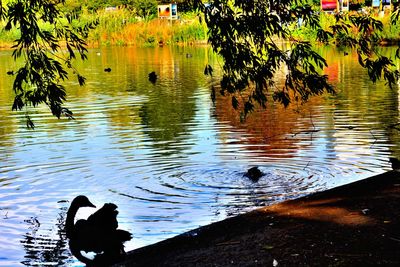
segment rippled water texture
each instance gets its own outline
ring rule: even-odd
[[[80,194],[85,194],[97,205],[107,202],[118,203],[120,227],[133,232],[134,239],[127,243],[127,250],[153,243],[197,227],[264,205],[357,180],[389,169],[388,156],[400,156],[399,130],[390,126],[399,121],[399,101],[397,87],[393,90],[369,82],[364,71],[359,68],[355,55],[344,56],[342,51],[322,51],[328,57],[329,67],[325,70],[337,88],[337,95],[317,97],[304,106],[294,105],[286,109],[272,103],[263,111],[257,111],[244,123],[240,123],[240,113],[231,108],[230,99],[218,96],[214,105],[210,98],[210,85],[218,79],[203,76],[204,67],[208,62],[217,69],[221,62],[211,55],[208,48],[185,49],[164,47],[155,49],[119,48],[90,50],[89,61],[78,64],[78,69],[87,76],[87,85],[81,89],[73,80],[66,83],[69,95],[67,106],[73,110],[76,120],[54,119],[43,106],[33,111],[32,117],[38,127],[33,131],[25,128],[24,113],[10,111],[13,97],[11,86],[13,77],[7,76],[5,72],[17,68],[8,51],[0,52],[0,266],[35,265],[80,265],[71,256],[66,246],[63,223],[70,200]],[[257,184],[242,176],[247,168],[258,165],[265,174]],[[147,74],[153,70],[160,76],[155,86],[147,80]],[[92,211],[88,208],[78,215],[83,217]],[[113,70],[108,73],[103,71],[107,66]]]

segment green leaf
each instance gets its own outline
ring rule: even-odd
[[[86,78],[85,77],[78,74],[77,76],[80,87],[81,86],[85,85]]]
[[[65,4],[65,0],[57,1],[49,0],[33,1],[19,0],[17,1],[9,1],[6,7],[0,6],[0,17],[5,19],[5,30],[10,30],[15,27],[19,29],[21,35],[14,42],[12,56],[16,59],[22,58],[23,62],[21,68],[15,72],[13,88],[16,95],[12,106],[12,110],[19,110],[24,107],[35,107],[41,104],[48,105],[53,115],[59,117],[63,115],[73,114],[61,107],[66,98],[65,88],[59,83],[69,78],[65,67],[75,69],[71,63],[71,59],[79,55],[82,60],[87,58],[87,51],[85,39],[88,35],[88,31],[95,27],[95,21],[84,24],[78,22],[79,18],[76,14],[72,14],[60,12],[61,4]],[[29,116],[29,109],[27,109],[27,126],[33,128],[34,124]],[[68,52],[65,56],[59,51],[61,46],[64,42]],[[84,85],[86,79],[78,73],[78,81],[80,85]],[[46,25],[46,28],[41,28],[41,25]]]
[[[232,106],[235,110],[236,108],[237,110],[239,103],[235,96],[232,96]]]

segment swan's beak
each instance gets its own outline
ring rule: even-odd
[[[85,207],[89,207],[96,208],[96,206],[89,201],[88,201],[85,206]]]

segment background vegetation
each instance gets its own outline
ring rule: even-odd
[[[76,0],[66,0],[62,12],[80,15],[82,24],[98,20],[99,24],[88,36],[88,43],[92,46],[116,45],[155,46],[159,44],[175,44],[186,45],[206,41],[207,37],[207,27],[198,16],[193,7],[193,0],[187,0],[173,1],[178,3],[178,10],[180,18],[178,21],[157,20],[157,5],[163,3],[168,3],[171,1],[143,0],[101,0],[97,1],[89,0],[80,1]],[[389,16],[379,17],[376,12],[375,17],[383,22],[384,29],[380,34],[385,43],[390,43],[399,41],[400,31],[400,25],[391,25]],[[0,28],[0,47],[10,47],[10,44],[19,37],[19,31],[15,28],[10,31],[5,31],[3,24]],[[317,31],[309,27],[299,27],[295,33],[296,38],[301,38],[308,41],[313,41],[317,40]],[[350,0],[350,12],[358,12],[363,11],[370,12],[371,0]],[[321,12],[321,24],[323,28],[327,29],[336,23],[334,17]],[[310,0],[308,1],[314,8],[315,12],[320,12],[320,0]],[[339,44],[341,36],[336,36],[331,41]],[[12,0],[5,0],[2,5],[8,4]],[[392,5],[398,5],[398,0],[394,0]],[[41,27],[46,27],[46,25],[41,25]]]
[[[397,44],[400,40],[400,25],[391,23],[391,19],[388,11],[383,17],[369,7],[364,8],[364,9],[367,14],[378,21],[382,22],[382,31],[376,33],[375,39],[378,45],[379,44],[385,45],[390,44]],[[317,42],[318,38],[317,39],[318,32],[316,29],[305,25],[298,27],[300,25],[295,25],[296,29],[294,32],[295,37],[298,38],[315,43]],[[332,14],[321,12],[319,16],[321,27],[326,30],[336,26],[337,22],[335,18]],[[340,34],[336,34],[329,39],[330,43],[340,46],[343,45],[343,41],[344,36]],[[356,38],[359,36],[359,32],[356,27],[351,27],[346,37]],[[350,25],[351,23],[348,17],[344,17],[346,23]],[[351,11],[347,14],[354,15],[359,13],[355,11]]]
[[[102,0],[98,1],[88,0],[83,1],[71,0],[67,0],[62,8],[62,12],[80,17],[80,22],[82,25],[96,21],[99,21],[98,25],[89,35],[87,41],[91,46],[120,45],[155,46],[159,44],[178,44],[185,45],[200,41],[205,41],[207,38],[207,29],[204,23],[200,23],[197,13],[193,9],[193,5],[188,1],[178,1],[178,10],[180,19],[176,21],[160,20],[157,19],[157,5],[163,1],[149,0]],[[4,21],[0,27],[0,47],[6,48],[11,46],[13,41],[19,38],[19,30],[16,28],[6,31],[4,31]],[[7,5],[11,0],[3,1],[3,5]],[[40,27],[46,29],[50,25],[40,25]]]
[[[155,46],[161,44],[179,44],[183,45],[192,44],[196,42],[207,40],[207,28],[205,24],[200,22],[195,12],[180,14],[180,20],[174,21],[143,18],[138,16],[126,9],[121,9],[110,12],[102,10],[97,11],[95,15],[89,14],[82,17],[89,21],[97,18],[99,22],[98,27],[89,34],[89,43],[101,45],[126,45],[149,46]]]

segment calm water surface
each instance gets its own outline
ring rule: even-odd
[[[97,205],[107,202],[118,203],[120,228],[131,231],[135,237],[125,245],[128,250],[159,241],[197,227],[265,205],[343,184],[389,170],[388,156],[400,156],[399,130],[388,126],[399,122],[399,100],[397,88],[392,91],[381,84],[375,85],[368,81],[365,73],[357,66],[356,57],[335,51],[324,52],[330,62],[326,71],[337,88],[338,95],[313,98],[308,104],[301,106],[294,105],[286,109],[271,103],[266,111],[257,111],[244,123],[240,123],[240,114],[232,109],[229,100],[218,95],[214,104],[210,98],[210,85],[218,79],[203,76],[204,65],[209,63],[217,69],[220,62],[205,48],[188,49],[167,47],[154,49],[119,48],[90,50],[89,61],[77,65],[87,78],[87,85],[82,88],[73,80],[66,83],[69,95],[67,106],[74,111],[76,120],[54,119],[44,106],[34,110],[32,116],[37,126],[34,131],[25,128],[24,112],[10,112],[13,95],[11,89],[12,77],[6,75],[6,71],[15,69],[16,65],[6,50],[0,53],[0,266],[37,265],[81,266],[69,253],[63,229],[63,223],[70,200],[80,194],[85,194]],[[257,184],[242,176],[249,167],[256,165],[266,174]],[[160,78],[154,86],[147,79],[147,74],[155,70]],[[77,216],[84,217],[93,210],[85,209]],[[107,67],[113,70],[109,73],[102,71]]]

